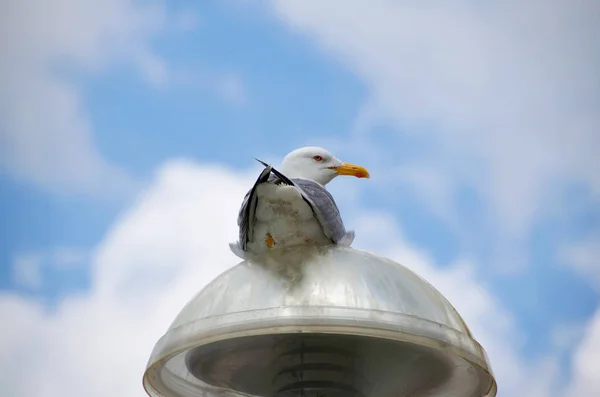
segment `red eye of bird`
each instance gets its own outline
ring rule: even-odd
[[[314,160],[319,162],[323,160],[323,157],[318,155],[315,155],[313,158]]]

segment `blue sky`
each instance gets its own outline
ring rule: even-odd
[[[292,149],[304,145],[323,145],[342,159],[367,166],[373,175],[370,181],[336,180],[331,186],[345,219],[358,232],[355,246],[390,255],[406,264],[418,251],[427,258],[413,268],[440,288],[450,299],[490,344],[507,343],[509,361],[490,353],[493,368],[498,372],[501,397],[526,391],[535,396],[592,395],[600,390],[599,375],[591,378],[582,368],[600,369],[600,360],[589,352],[600,345],[599,297],[600,285],[600,176],[596,154],[600,148],[599,87],[600,52],[593,43],[600,31],[589,15],[599,11],[595,1],[531,3],[503,2],[476,6],[469,1],[437,2],[329,2],[267,1],[177,2],[145,4],[116,0],[101,4],[65,0],[54,6],[25,2],[6,4],[0,21],[6,28],[0,72],[1,196],[0,299],[8,301],[4,314],[36,319],[12,324],[2,348],[26,361],[24,326],[42,329],[32,337],[44,345],[44,327],[79,332],[69,321],[70,305],[83,305],[103,287],[105,260],[126,244],[118,239],[141,223],[161,229],[163,224],[142,215],[172,211],[153,202],[165,194],[171,207],[188,200],[172,192],[211,201],[219,191],[237,207],[258,169],[253,156],[277,162]],[[490,307],[469,313],[472,297],[452,283],[458,271]],[[238,181],[242,187],[216,186],[217,193],[190,177],[210,177],[208,172],[227,176],[224,183]],[[20,396],[39,395],[18,376],[3,380]],[[125,395],[128,389],[119,384],[96,389],[97,395]],[[486,325],[486,311],[508,318],[507,325]],[[169,301],[172,317],[191,294]],[[131,269],[145,270],[140,254],[132,254]],[[235,239],[231,224],[217,245]],[[374,227],[378,234],[361,237],[361,225]],[[209,233],[206,225],[174,226],[179,227]],[[168,321],[156,321],[156,335],[163,333]],[[134,370],[132,391],[142,396]],[[511,363],[524,370],[520,375],[511,373]],[[79,362],[64,360],[67,371]]]

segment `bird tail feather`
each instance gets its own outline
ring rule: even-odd
[[[355,238],[355,232],[352,230],[348,231],[347,231],[345,235],[342,237],[338,243],[338,245],[349,247],[350,247]]]
[[[248,258],[246,258],[246,253],[243,249],[239,241],[235,241],[237,242],[233,242],[229,243],[230,250],[231,250],[233,254],[244,260]]]

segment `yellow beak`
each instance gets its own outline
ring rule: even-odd
[[[336,167],[332,167],[338,175],[350,176],[354,176],[358,178],[370,178],[370,175],[367,169],[361,166],[347,163],[342,163],[342,165]]]

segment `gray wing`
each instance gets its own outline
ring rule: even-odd
[[[313,213],[323,229],[324,234],[336,244],[349,237],[340,215],[339,210],[332,195],[321,185],[314,181],[303,179],[290,179],[272,167],[263,163],[266,167],[261,173],[253,187],[244,197],[238,216],[237,223],[239,227],[239,242],[243,251],[245,251],[248,243],[253,237],[255,218],[255,214],[257,203],[256,190],[257,186],[263,183],[267,183],[284,184],[292,186],[298,189],[306,203],[310,206]],[[353,232],[350,232],[351,240],[353,239]]]
[[[339,243],[346,235],[346,230],[338,208],[333,197],[323,186],[311,180],[301,179],[295,179],[291,180],[300,191],[304,199],[309,205],[323,229],[325,235],[335,243]]]
[[[254,233],[255,213],[257,204],[256,189],[258,185],[268,182],[271,175],[272,167],[267,165],[263,171],[262,171],[254,185],[244,198],[238,215],[237,223],[239,227],[239,243],[241,244],[241,248],[245,251],[248,243],[252,238]]]

